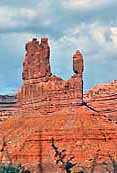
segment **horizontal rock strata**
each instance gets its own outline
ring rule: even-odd
[[[113,122],[111,122],[101,114],[95,113],[92,112],[85,107],[80,108],[71,109],[65,108],[64,112],[55,113],[50,116],[45,116],[37,117],[35,114],[35,117],[19,118],[5,122],[0,129],[0,133],[4,136],[6,136],[7,149],[9,154],[9,156],[14,163],[21,163],[30,167],[30,169],[35,171],[40,170],[45,173],[49,171],[49,172],[53,173],[57,171],[56,168],[54,153],[53,149],[51,146],[51,139],[54,138],[56,144],[59,149],[66,149],[66,159],[70,158],[72,155],[74,158],[73,162],[81,163],[85,165],[91,164],[92,160],[95,156],[96,152],[100,150],[99,157],[101,157],[97,161],[109,159],[108,157],[108,152],[113,154],[114,153],[113,157],[117,159],[117,154],[116,150],[117,144],[117,135],[116,133],[117,129],[117,125]]]
[[[0,121],[2,121],[8,118],[8,116],[12,116],[16,114],[17,110],[17,103],[16,105],[17,100],[16,95],[10,95],[12,96],[8,95],[0,95]]]
[[[84,96],[84,100],[88,105],[89,107],[94,109],[94,110],[98,112],[103,113],[108,116],[109,120],[112,120],[117,121],[117,82],[116,80],[114,81],[113,82],[109,84],[104,84],[96,86],[98,87],[93,88],[87,92]]]

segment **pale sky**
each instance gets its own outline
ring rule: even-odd
[[[30,40],[34,37],[38,37],[39,39],[43,36],[48,37],[51,48],[51,65],[53,74],[63,77],[65,79],[69,79],[73,72],[72,67],[72,57],[76,50],[80,49],[84,57],[85,66],[84,77],[84,91],[85,91],[101,83],[108,83],[117,78],[117,0],[24,0],[0,0],[0,69],[0,94],[8,94],[16,92],[20,88],[22,84],[21,75],[22,69],[22,65],[24,57],[25,51],[24,46],[26,42]]]

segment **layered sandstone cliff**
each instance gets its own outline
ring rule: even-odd
[[[94,88],[93,88],[87,92],[84,96],[84,100],[87,104],[89,107],[94,109],[94,111],[96,111],[102,114],[102,113],[108,116],[108,119],[111,120],[117,121],[117,82],[116,80],[114,81],[113,82],[109,84],[105,84],[99,85]]]
[[[31,114],[36,112],[38,113],[48,115],[46,114],[61,110],[61,108],[69,106],[70,107],[75,106],[82,105],[83,97],[83,83],[82,79],[83,67],[83,58],[80,52],[78,51],[74,54],[73,59],[73,67],[75,74],[71,78],[71,79],[66,81],[60,78],[61,77],[54,76],[51,74],[50,63],[49,61],[50,57],[50,48],[48,44],[48,40],[47,38],[43,38],[42,37],[40,45],[36,38],[26,44],[26,53],[23,65],[23,75],[24,84],[18,93],[18,103],[19,103],[21,107],[21,111],[24,113],[31,113]]]
[[[17,103],[16,105],[17,100],[16,95],[10,95],[12,96],[8,95],[0,95],[0,121],[2,121],[6,119],[10,116],[12,116],[16,114],[17,110]]]
[[[7,145],[7,150],[9,154],[10,159],[15,163],[21,163],[29,168],[35,172],[46,173],[50,172],[53,173],[57,171],[55,160],[53,148],[51,146],[51,139],[54,138],[56,145],[61,149],[66,149],[65,155],[66,154],[65,160],[69,159],[70,157],[74,157],[73,163],[74,162],[80,163],[83,166],[91,165],[93,160],[95,157],[97,151],[99,151],[99,158],[95,161],[98,163],[102,162],[106,160],[109,161],[108,153],[111,153],[116,160],[117,158],[117,125],[113,122],[109,121],[107,118],[100,114],[95,113],[84,106],[76,108],[65,108],[63,111],[46,116],[38,116],[36,115],[32,117],[26,117],[18,118],[7,121],[1,125],[0,130],[0,134],[5,137]],[[80,168],[78,167],[75,169],[80,170]],[[98,169],[98,164],[95,169]],[[100,173],[104,172],[104,170],[101,172]]]

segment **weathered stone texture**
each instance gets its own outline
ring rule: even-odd
[[[102,113],[106,115],[107,115],[110,120],[114,120],[117,121],[117,82],[116,80],[114,81],[113,82],[109,84],[105,84],[99,85],[94,88],[93,88],[87,92],[84,96],[84,100],[87,104],[98,112],[102,114]]]
[[[54,138],[56,145],[61,149],[66,149],[66,159],[71,158],[69,157],[74,156],[74,162],[81,163],[86,166],[88,160],[88,164],[91,164],[91,160],[95,157],[96,151],[100,150],[101,152],[100,158],[103,160],[110,159],[106,157],[108,152],[113,153],[115,158],[117,158],[117,126],[114,122],[110,122],[107,118],[100,114],[92,112],[83,106],[79,108],[66,108],[62,111],[57,113],[52,114],[49,116],[41,116],[33,115],[33,117],[16,118],[8,121],[3,124],[0,129],[0,133],[2,136],[6,136],[7,147],[9,155],[13,162],[17,163],[21,163],[29,167],[33,170],[42,169],[42,172],[45,173],[51,172],[52,173],[56,172],[56,167],[53,148],[51,146],[51,139]],[[41,167],[37,166],[41,163]]]
[[[33,79],[37,79],[42,77],[49,76],[51,75],[50,68],[49,58],[50,56],[50,48],[48,44],[48,40],[47,38],[43,38],[41,39],[41,43],[40,45],[38,41],[36,40],[38,39],[33,39],[32,41],[27,43],[26,46],[26,52],[27,50],[25,57],[25,59],[23,65],[23,72],[22,77],[24,81],[27,80]]]
[[[83,57],[79,50],[77,51],[76,52],[73,57],[73,67],[74,73],[75,73],[82,76],[84,68],[83,61]]]
[[[0,95],[0,121],[2,121],[6,119],[10,116],[12,116],[16,114],[17,110],[17,103],[16,105],[17,100],[16,95],[10,95],[12,96],[8,95]]]
[[[59,111],[61,108],[69,106],[75,106],[82,105],[83,95],[83,83],[82,79],[83,67],[83,58],[80,52],[78,50],[76,53],[73,58],[73,67],[75,70],[76,75],[72,76],[70,80],[66,81],[58,77],[51,74],[50,65],[49,58],[50,60],[50,49],[47,40],[47,38],[43,38],[42,37],[40,45],[39,42],[35,39],[34,39],[30,42],[26,44],[26,54],[23,66],[23,76],[24,84],[20,90],[19,89],[18,98],[18,102],[20,103],[22,112],[25,113],[33,113],[37,111],[38,113],[43,114],[47,114],[52,112]]]

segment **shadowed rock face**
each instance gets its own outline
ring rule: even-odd
[[[116,80],[114,81],[113,82],[109,84],[105,84],[99,85],[94,88],[93,88],[87,92],[84,96],[84,99],[87,104],[98,112],[102,114],[102,113],[106,115],[107,115],[107,116],[111,122],[111,120],[117,121],[117,82]]]
[[[60,78],[61,77],[54,76],[51,74],[50,65],[50,48],[48,44],[48,40],[47,38],[43,38],[42,37],[40,45],[36,38],[26,44],[26,53],[23,65],[23,75],[24,84],[18,93],[18,101],[21,107],[21,111],[24,113],[32,113],[36,112],[38,113],[47,115],[49,113],[59,111],[61,108],[69,106],[69,107],[82,105],[83,95],[83,83],[82,79],[83,67],[83,58],[80,52],[78,50],[76,53],[73,58],[73,67],[75,73],[77,73],[73,76],[72,76],[70,80],[66,81]]]

